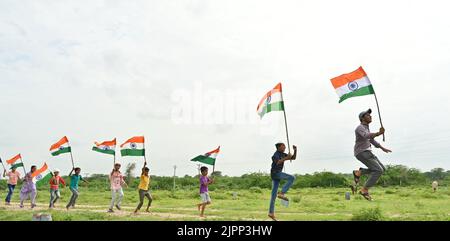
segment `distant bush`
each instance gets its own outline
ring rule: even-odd
[[[254,193],[262,193],[262,189],[259,187],[257,187],[253,186],[255,187],[250,187],[249,190],[250,191]]]
[[[386,190],[385,194],[396,194],[397,187],[404,186],[419,186],[431,188],[431,182],[435,180],[439,181],[439,191],[450,196],[450,192],[445,189],[450,183],[450,171],[446,171],[441,168],[435,168],[428,172],[420,172],[419,170],[401,165],[387,165],[386,170],[379,180],[378,185],[389,187],[394,190]],[[237,190],[244,189],[249,190],[253,193],[261,193],[272,188],[272,181],[269,174],[260,172],[251,173],[240,176],[225,176],[218,170],[215,174],[215,183],[208,188],[212,191],[223,190]],[[352,174],[345,174],[328,172],[316,172],[312,174],[295,175],[296,179],[291,188],[306,188],[315,187],[319,188],[332,187],[348,188],[349,184],[353,183],[353,178]],[[81,189],[88,187],[91,190],[109,191],[110,187],[109,179],[107,174],[93,174],[86,178],[89,182],[89,186],[82,182],[80,184]],[[151,175],[150,189],[155,190],[167,190],[172,191],[174,178],[170,176],[159,176]],[[175,177],[176,189],[187,190],[194,190],[199,188],[199,175],[193,176],[185,175],[184,177]],[[132,177],[130,174],[126,179],[130,189],[137,189],[140,181],[138,177]],[[48,190],[49,186],[47,182],[38,185],[38,190]],[[0,181],[0,190],[5,190],[7,186],[5,178]],[[367,177],[363,176],[360,183],[364,183]],[[66,175],[62,177],[69,183],[69,179]],[[406,197],[409,195],[404,193],[400,196]],[[283,180],[280,184],[281,187],[286,181]],[[23,183],[19,183],[17,188],[21,187]],[[430,196],[427,198],[435,198]]]
[[[378,207],[374,208],[364,208],[353,214],[352,220],[357,221],[380,221],[384,219],[380,208]]]

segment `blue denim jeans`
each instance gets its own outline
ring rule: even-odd
[[[8,193],[5,199],[6,200],[4,201],[9,203],[11,199],[13,193],[16,185],[9,184],[7,185],[8,187]]]
[[[281,180],[287,180],[286,184],[282,187],[282,191],[281,192],[285,194],[289,189],[292,185],[295,179],[296,178],[292,175],[291,175],[281,172],[270,175],[272,178],[272,185],[273,183],[270,204],[269,213],[274,213],[275,199],[276,201],[278,190],[278,188]]]

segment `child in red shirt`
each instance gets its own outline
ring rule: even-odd
[[[49,208],[53,208],[56,201],[60,198],[59,185],[62,184],[65,188],[66,183],[65,183],[64,179],[59,176],[59,170],[57,169],[52,173],[54,174],[51,178],[49,182],[50,186],[50,201]]]

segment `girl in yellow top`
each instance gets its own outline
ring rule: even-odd
[[[139,197],[140,201],[135,211],[134,212],[135,214],[139,211],[142,206],[144,201],[144,197],[147,197],[149,201],[147,207],[146,212],[150,212],[149,209],[151,205],[152,201],[152,197],[149,191],[150,176],[149,175],[149,168],[145,166],[148,163],[144,162],[144,166],[143,166],[140,178],[140,182],[138,187],[139,189]]]

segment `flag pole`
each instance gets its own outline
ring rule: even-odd
[[[144,139],[143,145],[144,149],[144,161],[146,164],[146,157],[145,144],[145,137]]]
[[[288,153],[290,153],[290,145],[288,132],[288,128],[286,114],[285,108],[283,94],[281,90],[280,94],[281,92],[281,98],[283,102],[283,112],[284,116],[285,128],[287,140],[288,149]],[[292,163],[292,160],[291,161]]]
[[[70,153],[73,170],[75,168],[73,158],[71,146],[69,141],[68,140],[68,144],[70,148]]]
[[[376,94],[374,91],[374,95],[377,107],[378,113],[379,118],[381,126],[382,127],[384,128],[383,125],[380,112],[379,106]],[[383,132],[383,143],[385,140],[385,135]]]
[[[116,138],[114,138],[115,143],[114,148],[115,146],[114,153],[113,157],[114,155],[113,160],[113,167],[115,165],[116,161],[116,145],[117,141],[116,143]]]
[[[0,162],[1,162],[4,169],[6,172],[6,169],[2,160],[1,159],[0,157]]]
[[[24,174],[26,175],[26,169],[25,169],[23,161],[21,156],[20,155],[20,159],[22,163],[22,166],[24,170]]]

